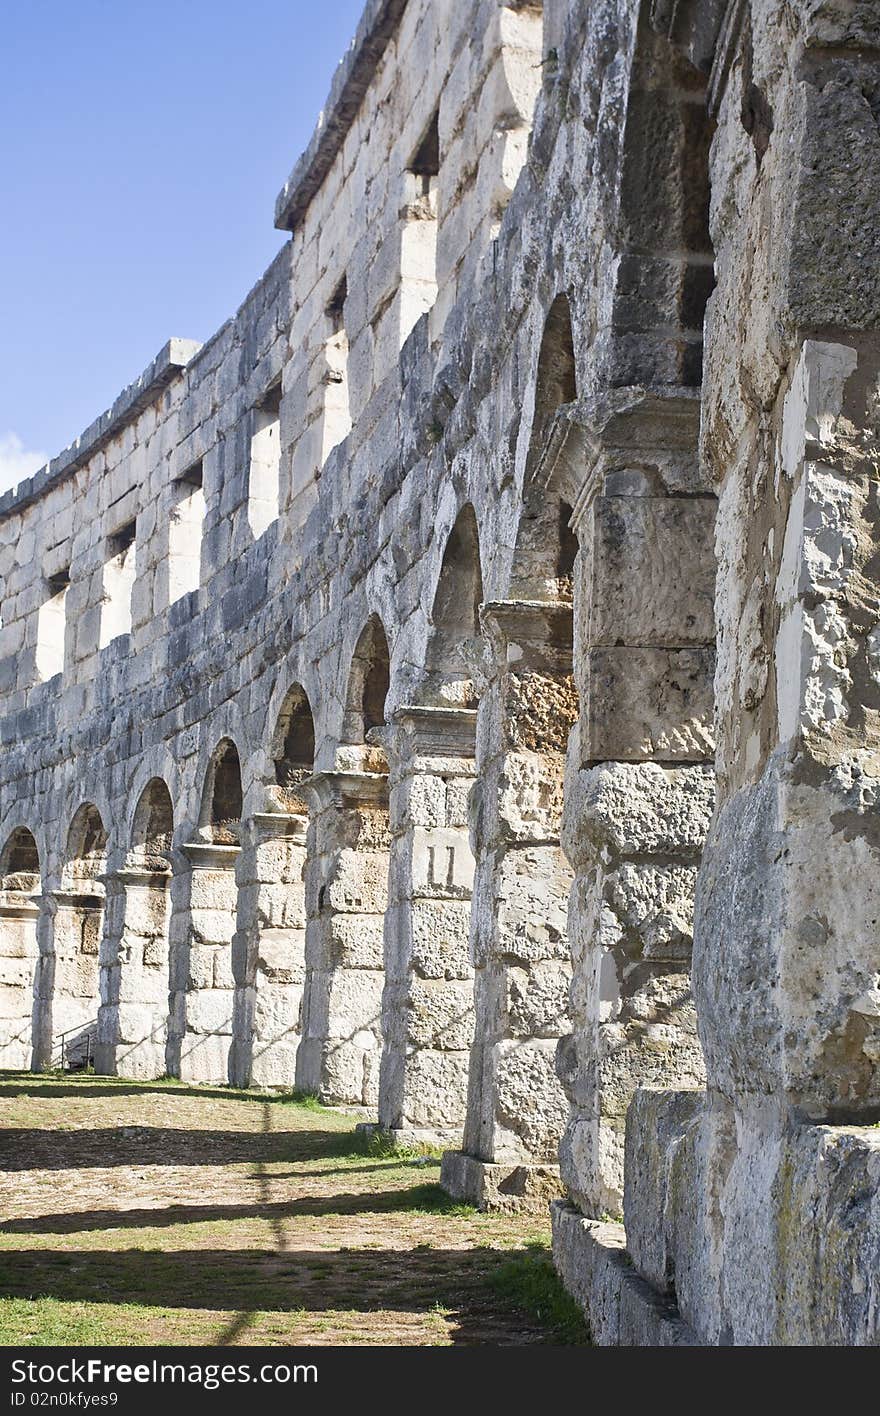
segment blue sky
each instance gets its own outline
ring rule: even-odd
[[[334,71],[356,28],[364,0],[15,0],[4,0],[0,31],[0,490],[17,481],[71,441],[143,369],[171,334],[203,340],[231,313],[283,243],[273,226],[274,197],[310,136]]]

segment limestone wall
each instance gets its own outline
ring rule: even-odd
[[[543,1206],[564,1182],[568,1198],[554,1210],[556,1261],[603,1342],[876,1342],[874,1150],[864,1129],[877,1110],[874,805],[877,222],[877,28],[858,4],[634,1],[370,0],[313,139],[278,198],[275,220],[292,238],[231,320],[201,349],[176,339],[73,448],[0,504],[0,943],[4,1059],[45,1066],[68,1019],[105,1071],[306,1087],[407,1139],[448,1143],[443,1182],[483,1204]],[[794,1276],[808,1261],[821,1279],[811,1299]]]

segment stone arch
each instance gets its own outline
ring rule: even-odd
[[[545,320],[537,362],[534,412],[529,436],[524,487],[508,594],[511,600],[536,601],[571,601],[578,540],[571,526],[572,509],[560,487],[561,480],[553,454],[561,429],[557,427],[560,411],[569,409],[579,396],[570,301],[564,291],[553,300]]]
[[[433,600],[423,680],[417,703],[399,708],[393,719],[391,776],[400,789],[392,790],[389,909],[385,918],[385,981],[381,1019],[383,1046],[379,1083],[379,1125],[400,1139],[418,1135],[438,1143],[460,1139],[466,1108],[469,1052],[473,1038],[473,972],[467,948],[474,860],[469,841],[468,799],[476,774],[476,706],[482,682],[480,619],[483,591],[479,528],[472,503],[463,504],[445,543]],[[439,956],[428,964],[413,941],[436,934]],[[437,1078],[430,1103],[422,1094],[423,1078]],[[415,809],[401,811],[397,803],[420,803]],[[449,1021],[438,1027],[432,1019],[441,1017]]]
[[[578,395],[578,382],[571,307],[568,293],[562,290],[555,297],[546,315],[538,357],[535,399],[535,424],[545,421],[559,408],[576,400]]]
[[[228,737],[221,740],[210,757],[205,779],[200,816],[200,834],[217,844],[233,844],[237,842],[243,806],[243,794],[240,756],[236,744]]]
[[[314,718],[308,696],[301,684],[295,683],[287,691],[277,718],[271,742],[271,757],[274,764],[274,778],[285,810],[298,814],[306,814],[307,806],[296,788],[314,772],[315,746],[315,729]]]
[[[86,885],[97,894],[103,894],[103,885],[100,879],[106,867],[108,836],[98,807],[89,801],[81,804],[74,814],[68,831],[62,876],[64,884],[73,887],[81,884]]]
[[[311,785],[310,865],[305,896],[307,919],[306,969],[302,1011],[302,1040],[297,1058],[297,1085],[331,1103],[374,1107],[376,1103],[381,1032],[381,998],[383,982],[382,929],[387,900],[388,864],[388,764],[384,749],[367,741],[371,730],[384,727],[390,655],[384,628],[378,614],[372,614],[357,639],[347,682],[341,738],[334,770],[316,774]]]
[[[101,1005],[98,1016],[96,1071],[148,1080],[164,1073],[169,1005],[169,888],[174,818],[171,794],[163,777],[150,777],[139,794],[133,814],[123,868],[108,874],[103,939],[101,949]]]
[[[36,1005],[43,1018],[42,1060],[73,1070],[90,1065],[94,1059],[100,998],[99,963],[101,940],[103,936],[108,837],[99,808],[92,801],[82,802],[73,815],[67,834],[62,867],[60,889],[54,891],[51,947],[41,953]]]
[[[269,808],[250,813],[241,833],[242,851],[236,867],[238,890],[236,928],[231,942],[235,988],[233,1037],[229,1058],[229,1079],[236,1085],[293,1085],[301,1030],[302,999],[305,968],[305,903],[306,845],[309,826],[309,796],[303,785],[314,776],[316,734],[310,696],[298,680],[287,687],[263,752],[266,769],[265,793]]]
[[[0,1067],[22,1069],[31,1066],[32,1056],[34,994],[39,954],[36,929],[39,910],[34,896],[40,887],[40,859],[36,840],[29,828],[20,825],[11,831],[0,853]]]
[[[0,885],[5,890],[30,890],[38,887],[40,878],[40,865],[39,852],[36,840],[30,829],[25,826],[19,826],[11,831],[0,854]]]
[[[547,457],[548,450],[554,447],[560,432],[561,412],[576,402],[578,395],[578,380],[571,306],[568,294],[563,290],[555,296],[545,316],[535,373],[534,400],[526,460],[525,485],[529,486],[540,477],[540,470]]]
[[[472,503],[465,503],[458,515],[447,540],[443,554],[431,612],[431,630],[426,651],[426,701],[467,708],[475,708],[477,695],[474,681],[475,659],[479,634],[479,611],[483,596],[483,586],[478,523]]]
[[[174,811],[170,790],[162,777],[154,777],[145,786],[139,796],[133,818],[130,837],[130,852],[141,862],[163,870],[170,863],[174,825]]]
[[[343,742],[353,745],[364,744],[371,729],[383,727],[385,723],[386,703],[390,685],[390,653],[388,641],[382,621],[377,614],[371,614],[359,637],[353,653],[347,688],[343,726]]]

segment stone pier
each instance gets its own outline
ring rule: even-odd
[[[307,875],[306,980],[303,1019],[303,1036],[297,1068],[297,1086],[327,1102],[374,1109],[378,1104],[383,974],[383,928],[388,886],[389,831],[388,824],[388,777],[382,772],[330,771],[315,774],[300,785],[313,804],[310,826],[311,855]]]
[[[572,607],[565,603],[509,601],[483,605],[481,619],[491,649],[489,681],[481,695],[477,740],[478,778],[471,797],[471,831],[476,860],[470,951],[475,968],[474,996],[475,1022],[463,1150],[444,1154],[441,1181],[451,1194],[488,1208],[546,1208],[548,1199],[559,1192],[558,1148],[568,1112],[555,1069],[556,1042],[566,1031],[571,968],[566,922],[571,873],[559,843],[566,744],[577,711],[572,672]]]
[[[462,708],[404,706],[395,713],[387,739],[390,768],[390,816],[391,844],[388,906],[385,923],[385,985],[382,1008],[383,1049],[380,1074],[379,1127],[401,1142],[438,1144],[460,1141],[466,1113],[469,1056],[473,1035],[473,976],[468,945],[474,862],[468,834],[468,798],[475,776],[476,711]]]

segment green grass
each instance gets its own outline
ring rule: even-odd
[[[552,1331],[561,1345],[581,1345],[590,1341],[583,1312],[561,1283],[554,1267],[548,1243],[542,1240],[532,1242],[489,1275],[489,1284],[503,1299],[527,1313]]]
[[[425,1159],[434,1159],[439,1163],[444,1148],[424,1143],[420,1143],[412,1145],[399,1143],[389,1133],[376,1129],[368,1133],[360,1132],[356,1133],[362,1147],[362,1153],[376,1159],[398,1160],[402,1162]]]
[[[352,1115],[323,1107],[315,1096],[290,1089],[267,1092],[194,1086],[171,1079],[138,1083],[123,1078],[0,1075],[5,1127],[15,1134],[16,1151],[32,1146],[36,1191],[0,1229],[0,1346],[305,1343],[318,1331],[341,1343],[492,1343],[523,1332],[525,1341],[584,1342],[582,1317],[555,1281],[539,1219],[480,1212],[450,1197],[439,1185],[439,1149],[395,1143],[387,1134],[356,1132]],[[29,1194],[28,1171],[14,1173],[20,1194]]]

